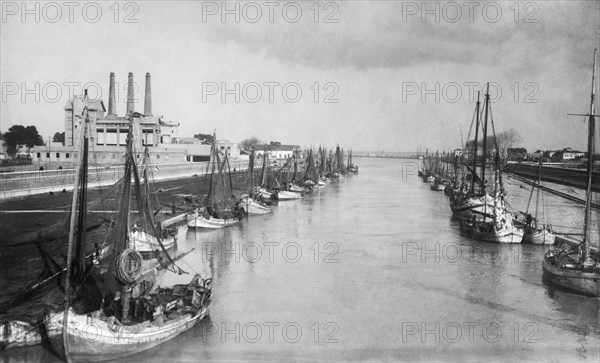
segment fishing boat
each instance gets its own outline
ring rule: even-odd
[[[249,194],[243,194],[239,199],[237,203],[237,207],[238,211],[242,214],[255,215],[263,215],[272,212],[272,207],[263,201],[259,201],[260,195],[254,197]],[[249,188],[249,192],[254,194],[255,187],[254,182],[254,171],[255,151],[256,150],[252,149],[250,160],[248,168],[248,174],[246,179],[249,183],[248,188]]]
[[[348,155],[348,172],[355,174],[358,174],[359,170],[358,166],[353,164],[352,154],[352,150],[349,150]]]
[[[216,132],[213,137],[213,141],[211,149],[210,167],[211,171],[209,181],[209,189],[202,207],[187,215],[187,226],[190,228],[196,228],[217,229],[232,226],[239,223],[239,217],[232,191],[232,184],[227,152],[223,155],[225,156],[222,163],[216,145]]]
[[[302,194],[297,192],[289,191],[278,191],[277,194],[277,199],[280,201],[284,201],[291,200],[300,199],[302,198]]]
[[[483,209],[479,219],[474,214],[471,220],[462,220],[460,226],[461,232],[468,237],[481,241],[497,243],[521,243],[523,238],[524,233],[522,229],[514,225],[512,214],[508,212],[504,198],[504,188],[502,180],[502,174],[500,170],[500,161],[498,144],[495,145],[494,172],[494,189],[492,195],[488,195],[486,183],[481,182],[481,190],[486,202],[482,204]],[[489,108],[490,110],[489,83],[485,95],[483,134],[483,159],[481,175],[485,176],[487,145],[486,141],[487,137]],[[488,209],[487,197],[491,197],[492,208]],[[491,121],[492,130],[495,135],[494,128],[493,118]],[[477,211],[471,210],[471,214]]]
[[[159,288],[156,284],[160,271],[166,270],[177,273],[184,272],[174,263],[186,254],[172,258],[158,238],[160,248],[153,263],[143,261],[139,252],[129,246],[129,238],[132,228],[131,199],[135,194],[140,214],[145,213],[141,205],[141,189],[133,146],[133,122],[131,125],[126,145],[124,176],[120,181],[117,209],[101,248],[95,255],[92,266],[87,265],[85,257],[86,241],[85,230],[87,174],[88,137],[90,124],[85,107],[83,123],[81,129],[80,155],[71,208],[64,283],[65,303],[62,311],[48,311],[44,320],[45,331],[52,349],[66,361],[102,361],[127,357],[162,343],[198,324],[209,313],[212,279],[203,279],[197,273],[190,283]]]
[[[492,211],[495,207],[493,198],[485,192],[486,158],[486,136],[483,137],[483,153],[481,171],[481,178],[477,174],[478,146],[478,138],[480,126],[480,94],[478,93],[475,110],[471,124],[471,129],[475,124],[475,136],[472,145],[472,166],[465,165],[469,173],[464,176],[463,183],[463,187],[460,192],[453,194],[450,200],[450,205],[453,215],[462,221],[472,222],[473,219],[477,220],[494,217],[487,211]]]
[[[595,118],[599,116],[595,114],[595,86],[596,56],[597,50],[594,50],[594,56],[592,76],[592,86],[590,108],[588,114],[577,116],[584,116],[588,118],[587,182],[583,232],[583,241],[573,240],[569,238],[557,237],[554,245],[545,255],[542,263],[543,273],[546,280],[553,284],[577,293],[596,297],[600,297],[600,254],[597,248],[592,248],[591,241],[592,218],[591,214],[592,202],[593,156],[595,152],[596,132]]]
[[[155,250],[160,249],[159,240],[166,249],[170,249],[175,246],[177,239],[177,229],[163,229],[155,220],[155,216],[158,210],[154,210],[154,206],[159,205],[156,194],[152,192],[151,187],[153,177],[152,172],[153,168],[150,164],[150,157],[148,148],[146,146],[142,159],[141,173],[134,173],[134,177],[140,186],[139,191],[136,190],[136,197],[139,201],[138,206],[140,210],[139,216],[135,222],[129,235],[130,247],[140,252],[145,259],[153,258]]]
[[[540,199],[540,193],[543,193],[543,188],[541,175],[542,171],[542,158],[540,158],[539,163],[537,184],[534,184],[531,190],[526,210],[523,214],[525,216],[526,220],[523,226],[524,232],[523,244],[550,245],[554,244],[556,236],[554,233],[550,224],[538,224],[538,215]],[[535,216],[531,216],[529,209],[534,191],[537,191],[535,211]],[[544,207],[544,217],[547,217]]]

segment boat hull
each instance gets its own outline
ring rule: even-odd
[[[550,232],[544,229],[540,230],[525,231],[522,244],[548,245],[554,244],[556,236]]]
[[[492,218],[492,213],[495,207],[493,199],[487,195],[485,196],[465,199],[453,201],[451,204],[451,208],[453,215],[463,221],[471,221],[474,216],[476,220],[482,219],[484,215],[489,218]]]
[[[240,202],[238,207],[243,208],[244,212],[250,215],[262,215],[267,214],[272,212],[272,208],[263,204],[258,202],[251,198],[244,198]]]
[[[137,233],[133,232],[130,235],[130,248],[134,249],[141,253],[144,258],[153,257],[153,251],[162,249],[156,237],[144,232]],[[175,245],[176,241],[176,236],[170,236],[161,240],[161,241],[165,249],[170,249]]]
[[[200,213],[193,213],[187,217],[187,226],[190,228],[218,229],[228,227],[239,223],[239,219],[226,219],[212,218],[208,219],[203,217]]]
[[[573,269],[561,268],[552,263],[545,257],[542,263],[544,278],[553,284],[572,291],[590,296],[600,297],[600,273],[588,273]]]
[[[518,244],[522,242],[524,234],[523,230],[520,229],[513,225],[504,225],[502,228],[498,229],[492,227],[491,230],[481,230],[478,224],[473,225],[469,222],[463,221],[461,224],[461,231],[468,237],[481,241],[493,243]]]
[[[304,188],[301,187],[297,185],[293,184],[291,184],[289,190],[292,192],[301,193],[305,191]]]
[[[301,199],[302,197],[303,196],[299,193],[288,191],[279,191],[277,195],[278,196],[278,200],[282,201],[287,200]]]
[[[184,314],[179,318],[164,324],[162,327],[152,326],[142,329],[130,331],[120,327],[111,331],[105,321],[98,320],[90,323],[87,316],[79,315],[69,312],[69,328],[67,329],[70,360],[81,362],[90,362],[111,360],[123,358],[147,350],[173,338],[197,325],[209,314],[210,307],[209,304],[194,314]],[[52,345],[58,352],[63,354],[62,312],[51,318],[52,323],[47,331]]]

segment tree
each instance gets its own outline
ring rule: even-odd
[[[500,133],[496,136],[496,141],[500,150],[504,150],[510,148],[512,148],[521,143],[522,138],[518,132],[513,128],[509,129]]]
[[[245,150],[249,150],[254,146],[263,142],[258,139],[258,138],[253,136],[253,137],[246,139],[242,140],[239,144],[240,149]]]
[[[519,144],[522,140],[520,134],[513,128],[496,134],[496,137],[488,135],[487,140],[487,146],[488,152],[491,150],[495,150],[497,144],[499,152],[503,152],[509,148],[513,148]],[[468,140],[465,146],[468,151],[473,149],[474,140]],[[483,141],[478,139],[478,153],[480,154],[482,151]]]
[[[65,132],[59,133],[60,132],[56,132],[53,137],[52,140],[54,142],[61,142],[64,146],[65,138]]]
[[[17,145],[25,145],[31,147],[40,145],[44,145],[43,139],[39,134],[35,126],[12,125],[8,132],[4,134],[4,139],[7,145],[7,153],[10,155],[14,155],[16,152]]]

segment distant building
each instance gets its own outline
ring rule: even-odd
[[[271,159],[283,159],[291,157],[295,153],[300,151],[300,147],[296,145],[282,145],[277,143],[275,144],[264,144],[260,145],[258,144],[254,146],[255,152],[257,158],[262,158],[265,152],[266,151]]]
[[[237,143],[230,142],[227,140],[217,140],[216,145],[218,151],[220,155],[224,156],[226,152],[229,158],[234,158],[236,159],[240,157],[240,151],[239,147]]]
[[[586,153],[581,151],[573,150],[573,149],[569,147],[562,149],[562,157],[563,161],[572,160],[580,158],[586,155]]]

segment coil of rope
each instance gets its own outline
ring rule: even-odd
[[[115,260],[114,273],[115,277],[122,283],[126,284],[130,284],[134,282],[139,276],[141,272],[142,258],[141,254],[137,251],[132,249],[125,249]]]
[[[111,333],[112,332],[114,334],[118,333],[121,328],[122,330],[122,326],[123,326],[119,320],[116,317],[112,316],[108,318],[107,323],[107,327]]]

